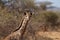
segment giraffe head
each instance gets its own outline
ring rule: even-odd
[[[25,9],[24,11],[24,15],[30,15],[30,17],[33,13],[33,11],[29,9]]]

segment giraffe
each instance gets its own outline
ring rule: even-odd
[[[21,23],[21,24],[17,30],[16,30],[12,33],[3,39],[6,40],[21,40],[22,37],[24,33],[27,26],[28,22],[29,21],[32,14],[30,10],[25,10],[24,15],[25,13],[25,15]]]

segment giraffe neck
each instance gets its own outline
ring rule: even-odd
[[[18,31],[21,33],[19,34],[23,34],[26,28],[28,22],[30,18],[29,15],[25,15],[23,20],[22,21],[22,22]]]

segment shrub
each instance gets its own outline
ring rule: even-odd
[[[45,22],[48,24],[55,25],[57,23],[58,19],[58,15],[56,13],[52,12],[48,12],[44,13]]]

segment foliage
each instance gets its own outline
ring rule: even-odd
[[[25,9],[36,9],[36,7],[34,1],[35,0],[28,0],[30,1],[26,0],[8,0],[10,1],[6,1],[5,4],[5,5],[9,11],[13,11],[21,13],[19,12],[21,12]]]
[[[0,0],[0,7],[4,7],[4,2],[3,4],[2,0]]]
[[[52,25],[56,24],[58,20],[58,17],[56,13],[52,12],[46,12],[48,13],[44,13],[44,16],[46,23],[50,23]]]
[[[24,0],[24,3],[27,8],[34,8],[35,6],[34,0],[31,0],[27,1],[29,0]]]
[[[48,5],[51,5],[52,3],[53,2],[46,1],[44,2],[40,2],[40,7],[44,10],[46,10]]]
[[[41,4],[40,7],[44,10],[46,10],[46,5]]]

